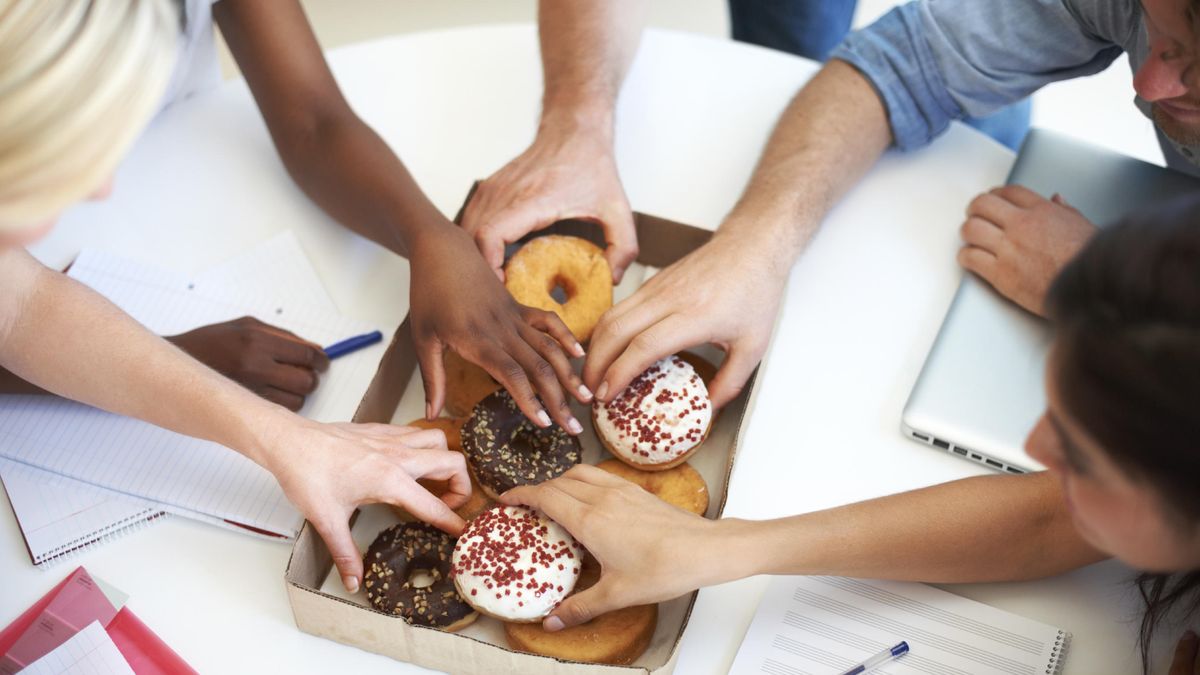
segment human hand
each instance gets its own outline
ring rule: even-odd
[[[542,621],[544,630],[554,631],[584,623],[605,613],[625,607],[667,600],[721,579],[726,573],[719,560],[706,559],[705,552],[722,550],[715,542],[722,522],[709,520],[666,503],[633,483],[591,465],[577,465],[558,478],[539,484],[515,488],[501,495],[500,502],[507,505],[526,505],[540,510],[567,529],[602,565],[601,579],[591,587],[570,596]]]
[[[362,555],[351,537],[348,520],[356,508],[367,503],[386,503],[402,507],[410,514],[453,535],[459,535],[466,523],[451,510],[465,504],[472,490],[463,454],[449,451],[442,430],[376,424],[320,424],[292,416],[281,432],[267,435],[271,443],[264,455],[263,465],[274,474],[288,498],[313,525],[326,544],[348,592],[357,592],[362,575]],[[448,489],[439,499],[418,484],[417,479],[447,481]]]
[[[751,243],[719,236],[654,276],[634,293],[604,314],[593,333],[589,355],[583,370],[583,382],[596,393],[596,399],[607,402],[616,397],[634,378],[659,359],[705,342],[714,344],[726,351],[726,358],[709,388],[709,397],[718,409],[737,397],[767,348],[787,277],[787,270],[753,248]]]
[[[509,391],[525,416],[542,427],[550,426],[551,419],[572,434],[582,433],[582,424],[572,415],[564,388],[582,403],[590,403],[592,396],[574,372],[566,355],[583,356],[583,349],[556,314],[519,305],[493,275],[465,232],[447,222],[444,227],[427,230],[415,243],[411,257],[411,304],[412,327],[426,395],[426,418],[432,418],[443,408],[446,386],[443,353],[447,348],[481,367]]]
[[[1181,638],[1176,647],[1168,675],[1200,675],[1200,640],[1195,632],[1189,629]]]
[[[488,265],[503,280],[504,246],[562,219],[577,219],[595,222],[602,227],[607,245],[604,254],[611,267],[614,283],[619,283],[626,269],[637,258],[638,248],[631,208],[618,176],[611,140],[582,132],[559,132],[544,128],[528,149],[479,185],[463,214],[462,227],[473,236]]]
[[[296,412],[303,406],[306,396],[312,393],[319,383],[319,373],[328,370],[329,360],[321,347],[292,333],[247,316],[227,322],[205,326],[166,339],[201,362],[266,399]]]
[[[1046,199],[1023,186],[1007,185],[977,196],[968,207],[966,220],[960,230],[965,244],[958,254],[958,262],[966,269],[977,274],[1004,295],[1029,311],[1040,316],[1045,316],[1044,300],[1048,288],[1063,266],[1072,259],[1096,231],[1096,227],[1059,195]]]

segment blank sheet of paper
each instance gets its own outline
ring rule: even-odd
[[[160,428],[52,396],[6,396],[0,406],[0,456],[108,489],[159,503],[169,511],[210,519],[226,519],[285,536],[295,536],[302,521],[269,473],[244,457],[214,443],[188,438]],[[322,345],[368,331],[371,327],[330,312],[328,308],[302,304],[292,291],[270,300],[256,287],[237,297],[226,284],[204,284],[107,254],[85,250],[71,267],[70,275],[101,293],[151,330],[165,336],[247,315],[292,331]],[[323,422],[349,420],[386,344],[379,344],[336,360],[300,413]]]
[[[731,669],[734,674],[805,675],[839,674],[903,640],[909,642],[910,652],[872,672],[884,675],[1042,675],[1059,672],[1071,636],[1063,631],[923,584],[830,577],[776,577],[769,586]]]
[[[93,621],[61,645],[21,671],[22,675],[133,675],[133,671],[110,637],[98,621]]]

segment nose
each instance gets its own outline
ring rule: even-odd
[[[114,178],[110,174],[96,189],[87,196],[87,201],[103,201],[112,195]]]
[[[1138,95],[1145,100],[1151,102],[1179,97],[1187,93],[1188,88],[1184,81],[1183,75],[1188,59],[1176,56],[1162,56],[1168,47],[1152,44],[1149,56],[1134,75],[1134,88]]]
[[[1025,450],[1028,455],[1051,470],[1061,473],[1062,463],[1058,454],[1053,451],[1058,438],[1045,413],[1044,412],[1030,432],[1025,442]]]

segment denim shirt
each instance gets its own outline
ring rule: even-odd
[[[1122,52],[1127,52],[1135,72],[1148,56],[1150,46],[1138,0],[915,0],[892,10],[870,26],[849,35],[831,56],[853,65],[871,81],[887,108],[895,145],[904,151],[924,146],[945,130],[951,120],[969,116],[980,117],[1028,96],[1050,82],[1094,74],[1108,67]],[[1156,130],[1169,167],[1200,176],[1200,147],[1181,147]],[[1135,96],[1134,103],[1149,118],[1151,104]]]

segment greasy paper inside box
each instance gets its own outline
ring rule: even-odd
[[[420,665],[454,672],[591,673],[665,673],[673,669],[677,647],[694,600],[694,593],[660,604],[657,630],[647,651],[631,667],[573,663],[508,650],[501,621],[483,616],[457,634],[409,625],[399,618],[371,609],[363,593],[352,595],[345,592],[322,542],[307,524],[293,551],[287,575],[288,589],[297,623],[303,630]],[[401,325],[356,415],[355,421],[405,423],[423,416],[424,393],[407,321]],[[615,303],[632,294],[650,275],[707,240],[709,232],[639,214],[637,218],[642,252],[613,293]],[[707,440],[689,461],[705,480],[710,490],[709,518],[716,518],[722,509],[740,427],[753,386],[752,382],[740,397],[720,411]],[[351,531],[360,550],[365,551],[379,532],[401,520],[391,507],[375,505],[361,509]],[[586,426],[581,438],[584,462],[594,464],[611,457],[601,446],[592,429],[588,408],[574,403],[575,415]],[[572,233],[596,240],[599,230],[588,224],[559,223],[545,233]],[[723,354],[710,346],[691,350],[719,366]]]

